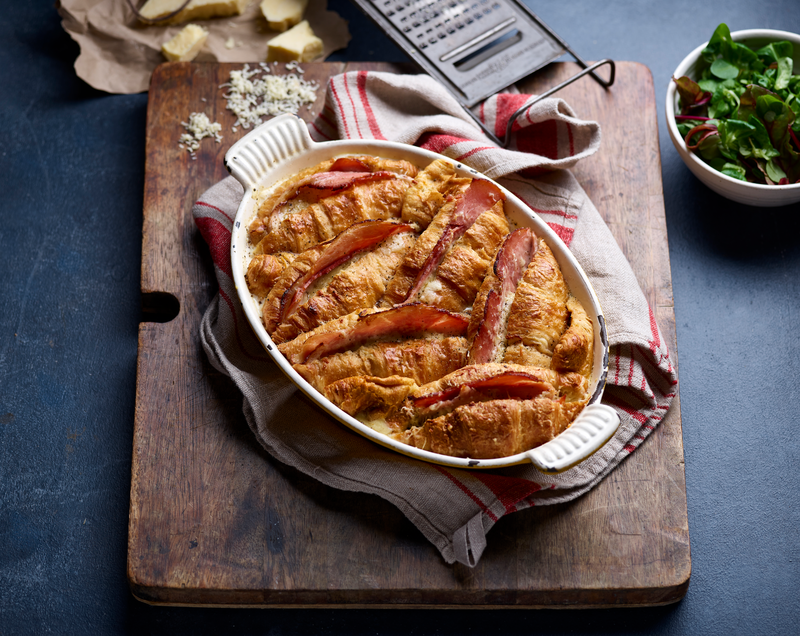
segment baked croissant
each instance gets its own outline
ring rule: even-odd
[[[282,353],[304,379],[342,410],[395,439],[415,447],[457,457],[492,458],[509,456],[542,444],[564,431],[588,402],[594,347],[594,325],[579,300],[572,296],[553,253],[545,241],[526,228],[511,231],[502,191],[489,180],[459,176],[452,164],[442,158],[420,170],[406,162],[359,156],[326,161],[295,176],[267,194],[248,230],[254,254],[248,268],[247,282],[253,296],[261,303],[263,323]]]

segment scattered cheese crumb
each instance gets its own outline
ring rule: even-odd
[[[295,60],[289,62],[285,64],[286,71],[294,71],[300,74],[304,74],[304,70],[299,66],[300,63]]]
[[[263,117],[287,113],[296,114],[301,106],[312,103],[316,100],[316,92],[319,87],[318,83],[305,81],[297,74],[302,74],[302,70],[296,64],[290,69],[287,64],[287,70],[297,72],[283,76],[270,74],[268,66],[262,62],[256,70],[247,65],[241,70],[231,72],[229,82],[220,86],[229,90],[224,95],[228,108],[238,117],[231,129],[235,132],[240,126],[246,129],[261,123]],[[264,74],[258,78],[259,72]]]
[[[229,37],[226,41],[224,45],[226,49],[231,49],[235,48],[236,44],[235,40],[233,37]]]
[[[181,135],[178,146],[187,149],[194,160],[196,159],[196,152],[199,148],[199,142],[206,137],[213,137],[217,143],[221,143],[222,139],[221,133],[221,124],[214,122],[213,124],[204,113],[198,113],[194,112],[190,114],[188,122],[181,122],[187,132]]]

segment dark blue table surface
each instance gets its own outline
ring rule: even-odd
[[[452,611],[246,610],[157,608],[138,603],[129,593],[125,574],[140,280],[144,136],[147,95],[109,95],[92,89],[74,75],[73,64],[79,49],[63,30],[52,0],[2,1],[0,15],[0,140],[0,511],[0,635],[33,634],[484,634],[561,633],[602,634],[800,634],[800,433],[797,413],[800,342],[793,329],[800,323],[800,208],[760,209],[733,204],[708,191],[688,172],[671,145],[663,120],[663,103],[670,74],[685,54],[707,38],[721,20],[735,29],[763,27],[800,32],[799,0],[715,2],[620,0],[545,3],[529,1],[531,7],[584,58],[641,61],[653,72],[658,108],[664,191],[675,304],[689,518],[693,570],[688,593],[680,603],[668,607],[581,611]],[[353,41],[335,60],[405,61],[405,55],[345,0],[331,0],[330,6],[349,20]]]

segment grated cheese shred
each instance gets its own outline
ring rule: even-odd
[[[196,152],[199,148],[200,142],[203,138],[209,137],[213,137],[217,143],[221,143],[222,139],[221,133],[221,124],[209,120],[208,116],[203,113],[194,112],[190,114],[188,122],[181,122],[187,132],[181,135],[178,146],[184,148],[189,152],[193,160],[196,160]]]
[[[248,129],[262,123],[262,117],[287,113],[296,114],[301,106],[312,103],[316,100],[316,92],[319,87],[317,83],[304,80],[301,76],[303,71],[296,62],[286,63],[286,70],[291,72],[284,76],[271,74],[269,66],[265,63],[259,64],[258,68],[252,69],[246,63],[242,70],[232,71],[228,82],[220,86],[229,90],[223,94],[227,103],[227,108],[233,112],[237,118],[232,128],[234,132],[240,127]]]
[[[319,86],[316,82],[309,82],[302,78],[303,70],[296,61],[285,63],[285,70],[290,73],[284,76],[272,74],[269,64],[261,63],[254,70],[247,64],[240,70],[231,71],[229,81],[219,87],[229,89],[222,94],[226,101],[226,107],[234,113],[237,118],[232,127],[232,131],[236,132],[239,127],[248,129],[262,123],[262,117],[287,113],[296,114],[303,105],[315,103]],[[212,136],[218,144],[222,142],[221,124],[209,120],[208,116],[203,113],[192,112],[186,122],[180,122],[187,131],[180,136],[178,146],[188,151],[194,161],[202,139]],[[207,102],[206,98],[201,98],[202,102]]]

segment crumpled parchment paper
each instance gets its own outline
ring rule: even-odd
[[[57,7],[64,28],[82,49],[75,63],[76,74],[94,88],[108,92],[128,94],[147,91],[153,69],[165,61],[160,47],[186,25],[145,25],[140,22],[125,0],[57,0]],[[269,29],[261,13],[259,0],[253,0],[241,16],[193,21],[209,31],[208,39],[195,61],[211,61],[240,63],[265,61],[268,41],[279,33]],[[323,61],[331,52],[346,47],[350,39],[347,22],[336,13],[328,10],[326,0],[310,0],[305,16],[315,33],[324,41],[324,53],[317,61]],[[235,45],[231,49],[226,46],[231,37]],[[143,4],[142,0],[134,0],[137,6]]]

